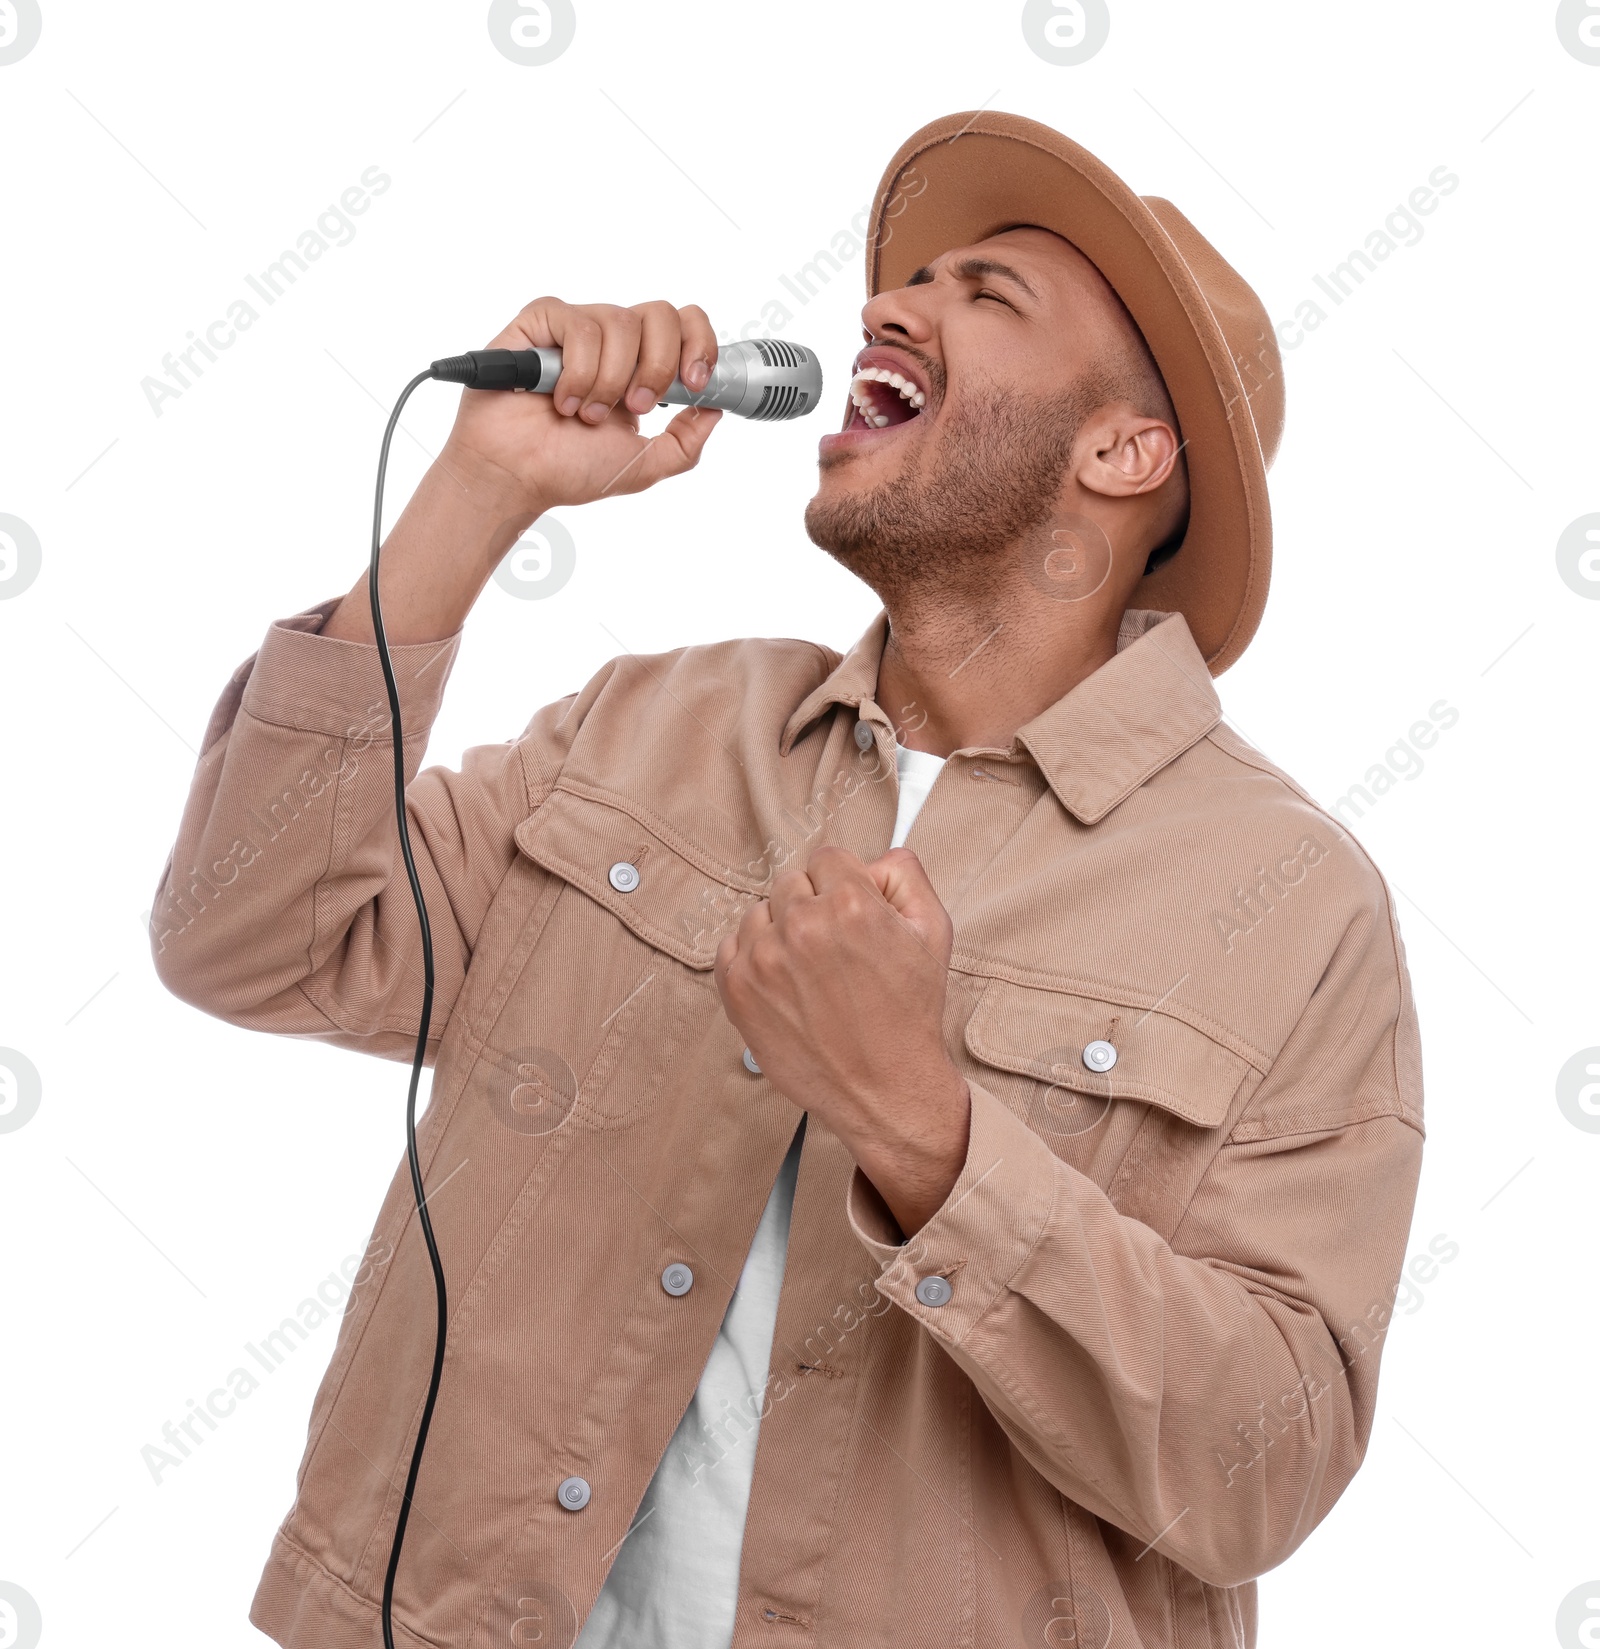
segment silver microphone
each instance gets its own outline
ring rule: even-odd
[[[820,400],[822,385],[820,360],[812,349],[780,339],[740,340],[719,346],[717,360],[705,387],[696,393],[675,378],[665,391],[660,405],[713,406],[759,422],[798,418],[813,410]],[[561,370],[562,352],[556,347],[540,347],[518,351],[499,349],[482,350],[433,362],[430,376],[474,388],[551,393]]]

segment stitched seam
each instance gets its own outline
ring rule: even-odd
[[[1248,1145],[1277,1139],[1322,1135],[1335,1135],[1370,1122],[1393,1120],[1404,1124],[1425,1138],[1422,1126],[1404,1110],[1385,1108],[1335,1121],[1296,1116],[1286,1127],[1256,1134],[1242,1134],[1236,1129],[1221,1145],[1219,1153],[1233,1145]]]
[[[1368,850],[1348,827],[1290,777],[1277,769],[1240,739],[1241,749],[1230,749],[1218,736],[1215,726],[1207,736],[1221,754],[1276,781],[1330,824],[1340,838],[1348,840],[1382,885],[1386,910],[1395,921],[1387,883]],[[1230,737],[1239,738],[1229,728]]]
[[[1099,1492],[1113,1505],[1120,1505],[1120,1497],[1108,1491],[1108,1486],[1075,1459],[1069,1438],[1058,1428],[1058,1423],[1040,1409],[1007,1379],[1000,1364],[978,1359],[977,1354],[967,1351],[966,1356],[980,1368],[984,1378],[1006,1396],[1020,1413],[1032,1423],[1039,1440],[1044,1441],[1065,1461],[1068,1471]],[[959,1342],[952,1342],[955,1348],[965,1351],[965,1342],[976,1325],[976,1321]],[[986,1309],[978,1321],[989,1314],[990,1307]],[[1056,1484],[1058,1493],[1065,1493]]]
[[[1039,1440],[1048,1441],[1069,1472],[1100,1493],[1112,1505],[1122,1509],[1122,1497],[1075,1458],[1071,1443],[1065,1434],[1058,1431],[1049,1416],[1037,1407],[1018,1389],[1011,1384],[997,1366],[986,1362],[981,1365],[985,1378],[1006,1395],[1020,1413],[1032,1422]],[[979,1359],[969,1353],[975,1363]],[[1058,1493],[1065,1493],[1056,1484]]]
[[[311,933],[305,952],[305,978],[296,982],[301,995],[334,1027],[349,1034],[364,1034],[347,1028],[315,998],[307,982],[316,972],[314,957],[322,925],[322,910],[325,900],[325,887],[332,870],[341,823],[345,825],[347,834],[351,809],[350,784],[356,774],[344,775],[350,738],[338,740],[341,759],[336,773],[325,841],[325,859],[311,889]]]
[[[1148,994],[1076,976],[1050,974],[991,961],[964,953],[954,953],[951,960],[951,971],[975,978],[997,979],[1023,987],[1048,990],[1058,994],[1082,997],[1105,1004],[1150,1011],[1187,1024],[1231,1052],[1243,1058],[1264,1075],[1270,1071],[1273,1061],[1268,1054],[1204,1015],[1177,1005],[1156,1007],[1161,998],[1150,998]]]
[[[1255,759],[1256,753],[1247,746],[1240,750],[1231,750],[1218,739],[1214,728],[1208,737],[1222,754],[1277,781],[1330,823],[1341,838],[1348,841],[1374,874],[1382,891],[1384,913],[1388,923],[1390,947],[1399,999],[1396,1016],[1388,1031],[1391,1070],[1396,1097],[1400,1104],[1399,1115],[1420,1133],[1425,1132],[1421,1116],[1413,1116],[1401,1097],[1402,1089],[1398,1068],[1398,1025],[1408,992],[1407,978],[1398,943],[1398,917],[1387,880],[1367,849],[1347,827],[1289,777],[1266,764],[1265,758]]]
[[[1037,1068],[1037,1062],[1011,1061],[1012,1057],[991,1048],[969,1025],[965,1039],[967,1048],[982,1062],[999,1069],[1111,1102],[1120,1099],[1132,1099],[1157,1104],[1183,1120],[1205,1127],[1216,1127],[1225,1115],[1245,1078],[1242,1073],[1235,1077],[1221,1112],[1214,1121],[1207,1121],[1185,1096],[1149,1081],[1111,1080],[1103,1087],[1089,1086],[1087,1074],[1081,1079],[1076,1072],[1063,1076]]]
[[[822,689],[828,679],[843,661],[844,655],[813,641],[803,639],[803,644],[812,648],[820,657],[823,667],[822,674],[815,685],[804,694],[779,730],[779,743],[780,757],[789,754],[783,748],[784,739],[788,737],[790,750],[824,713],[829,711],[839,700],[826,700],[818,704],[805,721],[796,723],[794,719],[806,699]],[[792,736],[788,731],[792,722],[793,726]]]
[[[554,878],[608,911],[652,949],[671,957],[687,967],[703,973],[714,966],[714,952],[708,953],[687,945],[651,920],[637,904],[628,905],[605,884],[590,876],[584,868],[550,850],[542,858],[525,851],[526,858],[552,874]]]
[[[250,706],[243,702],[250,677],[242,684],[238,713],[262,725],[280,730],[312,734],[322,737],[347,741],[350,737],[348,717],[344,726],[330,727],[318,718],[318,709],[302,704],[287,704],[273,698],[271,693],[253,695]],[[429,726],[406,731],[404,742],[409,744],[416,738],[425,738],[431,726],[431,720]],[[262,709],[269,711],[282,711],[286,716],[302,718],[282,720],[271,714],[261,714]],[[267,703],[259,709],[261,696],[267,697]],[[383,708],[388,711],[387,697],[381,700]],[[431,668],[431,664],[422,666],[423,670]]]
[[[1223,755],[1273,779],[1320,814],[1331,819],[1326,809],[1297,783],[1251,746],[1231,728],[1226,728],[1227,736],[1238,740],[1240,748],[1232,748],[1219,737],[1218,729],[1224,725],[1221,718],[1205,735]],[[1334,819],[1340,830],[1348,834],[1344,826]]]
[[[1001,1295],[1009,1291],[1012,1280],[1031,1257],[1053,1221],[1060,1200],[1061,1186],[1059,1175],[1052,1175],[1050,1204],[1038,1226],[1034,1237],[1012,1266],[999,1281],[981,1310],[970,1322],[958,1338],[950,1335],[938,1336],[947,1339],[952,1346],[961,1347],[978,1327],[993,1311]],[[950,1275],[967,1263],[963,1258],[943,1274]]]
[[[863,1378],[855,1380],[850,1396],[850,1411],[845,1431],[847,1457],[835,1472],[835,1491],[829,1514],[822,1526],[831,1533],[823,1552],[813,1618],[821,1618],[829,1605],[828,1592],[830,1577],[830,1562],[837,1545],[834,1533],[840,1526],[839,1510],[844,1494],[850,1451],[860,1451],[859,1429],[862,1393],[867,1381]]]
[[[331,1571],[299,1541],[280,1529],[277,1537],[303,1561],[313,1567],[326,1581],[353,1601],[376,1620],[381,1619],[381,1606],[354,1588]],[[398,1627],[417,1642],[429,1645],[434,1649],[449,1649],[442,1644],[396,1621]]]
[[[1078,815],[1086,825],[1098,823],[1110,812],[1157,773],[1174,762],[1201,741],[1207,737],[1221,719],[1220,707],[1212,717],[1181,745],[1165,750],[1153,757],[1149,765],[1101,806],[1094,811]]]
[[[724,866],[685,837],[668,821],[649,807],[630,798],[563,775],[551,785],[551,792],[563,792],[579,799],[607,807],[633,818],[686,861],[705,874],[720,878],[729,886],[751,893],[759,893],[761,887]]]
[[[353,1030],[349,1027],[333,1019],[322,1005],[312,996],[304,980],[296,981],[296,988],[311,1008],[325,1020],[330,1029],[346,1034],[356,1035],[365,1034]]]
[[[521,740],[518,745],[519,768],[523,779],[525,817],[535,811],[548,796],[565,765],[564,761],[555,778],[545,781],[542,771],[539,776],[542,783],[537,786],[530,768],[529,740]]]
[[[1163,1566],[1168,1606],[1168,1616],[1176,1649],[1184,1649],[1180,1627],[1181,1619],[1173,1564],[1158,1550],[1150,1554]],[[1210,1627],[1207,1619],[1207,1649],[1212,1649]]]
[[[326,885],[332,872],[336,846],[344,826],[343,835],[348,839],[350,817],[353,807],[350,787],[356,773],[345,776],[350,740],[346,738],[339,741],[340,764],[335,774],[335,782],[325,839],[325,858],[312,889],[312,930],[306,953],[306,971],[309,978],[315,971],[314,956],[323,926],[323,910],[326,900]]]
[[[459,1021],[464,1027],[458,1075],[453,1078],[454,1092],[433,1088],[427,1113],[418,1130],[419,1163],[426,1183],[483,1049],[488,1029],[475,1029],[471,1019]],[[415,1205],[403,1197],[386,1237],[391,1256],[365,1318],[351,1342],[348,1359],[329,1395],[324,1419],[314,1438],[309,1438],[302,1465],[302,1478],[309,1476],[359,1354],[392,1272],[392,1262],[398,1254],[401,1241],[412,1224]],[[514,962],[517,973],[542,934],[557,896],[547,890],[536,899],[529,917],[530,936],[525,928],[521,961]],[[382,1522],[374,1526],[362,1548],[357,1567],[359,1573]],[[511,985],[505,983],[505,973],[514,963],[508,961],[499,978],[508,995]],[[491,994],[489,1012],[497,1016],[496,998]],[[457,1299],[455,1308],[458,1312],[462,1302]],[[375,1225],[375,1237],[383,1228]]]

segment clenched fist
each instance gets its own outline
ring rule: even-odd
[[[727,1017],[740,1030],[764,1075],[793,1103],[816,1114],[844,1140],[908,1237],[943,1203],[966,1158],[969,1090],[945,1049],[942,1028],[952,936],[951,922],[915,853],[898,847],[868,865],[842,847],[825,846],[813,853],[804,870],[785,871],[718,948],[714,974]]]

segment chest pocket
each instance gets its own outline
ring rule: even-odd
[[[1098,1183],[1120,1210],[1170,1235],[1227,1130],[1223,1125],[1241,1109],[1263,1074],[1244,1053],[1177,1016],[1093,996],[988,978],[962,1037],[971,1075],[1016,1112],[1060,1157]]]
[[[481,1055],[490,1105],[509,1128],[524,1133],[552,1132],[563,1125],[613,1130],[634,1123],[657,1101],[676,1066],[722,1012],[711,974],[726,915],[736,916],[756,891],[726,877],[689,843],[672,842],[628,813],[592,795],[558,789],[514,831],[519,852],[557,878],[560,885],[538,938],[494,1019]]]

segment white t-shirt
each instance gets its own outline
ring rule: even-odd
[[[753,1475],[762,1394],[766,1386],[805,1120],[803,1115],[765,1206],[747,1258],[699,1384],[665,1452],[574,1649],[727,1649],[733,1635],[741,1545]],[[891,846],[902,845],[945,760],[897,745],[898,809]]]

